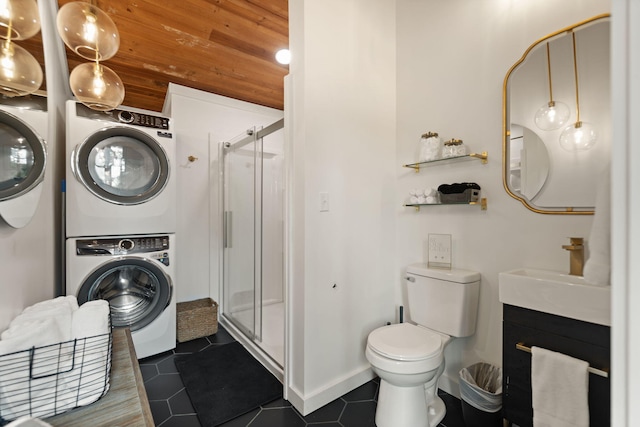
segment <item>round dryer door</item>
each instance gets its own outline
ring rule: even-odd
[[[102,299],[106,300],[110,303],[111,319],[114,327],[129,327],[133,331],[140,329],[149,324],[159,316],[170,303],[172,294],[171,280],[153,261],[136,257],[123,257],[106,263],[96,269],[86,278],[79,291],[77,297],[80,304],[88,301]]]
[[[14,199],[27,193],[40,183],[44,177],[46,162],[46,149],[44,141],[35,132],[30,126],[15,116],[4,111],[0,111],[0,201]]]
[[[169,177],[169,162],[165,151],[159,143],[149,135],[136,129],[123,127],[102,128],[84,141],[74,154],[74,172],[87,189],[102,200],[121,205],[134,205],[146,202],[160,194],[167,184]]]

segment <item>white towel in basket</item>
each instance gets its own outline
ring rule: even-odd
[[[7,341],[6,345],[14,347],[13,351],[25,350],[34,347],[42,347],[71,340],[71,321],[73,313],[78,309],[77,299],[73,296],[66,296],[40,302],[26,308],[15,318],[10,323],[9,328],[0,335],[2,342]],[[52,360],[54,349],[38,350],[35,355],[32,374],[37,377],[56,373],[67,369],[71,367],[70,355],[63,352],[59,355],[55,353],[55,360]]]
[[[26,416],[16,420],[6,425],[5,427],[52,427],[51,425],[41,420],[34,418]]]
[[[62,335],[55,320],[50,318],[44,318],[25,321],[18,326],[2,334],[2,340],[0,340],[0,355],[12,353],[25,350],[35,346],[37,347],[50,345],[62,341]]]
[[[94,402],[100,398],[109,386],[109,378],[110,356],[108,342],[108,334],[110,330],[109,316],[110,310],[108,301],[102,300],[95,300],[84,303],[78,310],[73,313],[72,324],[72,330],[73,338],[76,339],[75,366],[74,370],[63,375],[67,392],[62,396],[65,400],[69,399],[74,401],[74,406],[84,406]]]
[[[73,312],[78,309],[77,299],[73,296],[66,296],[40,302],[26,308],[15,318],[10,323],[9,328],[0,335],[1,340],[9,339],[16,336],[23,335],[29,327],[28,323],[35,320],[46,319],[50,319],[54,321],[56,326],[59,330],[58,335],[59,341],[67,341],[71,339],[71,320]],[[28,345],[26,349],[33,345]]]
[[[70,370],[73,366],[73,342],[69,341],[71,337],[71,314],[78,309],[77,300],[73,295],[40,302],[24,309],[10,324],[8,329],[1,334],[0,347],[0,413],[4,419],[11,419],[26,415],[37,417],[47,417],[61,412],[66,408],[71,408],[75,401],[64,399],[65,385],[58,374]]]
[[[82,338],[105,334],[109,333],[110,326],[109,323],[109,316],[110,310],[109,303],[105,300],[95,300],[84,303],[78,310],[73,313],[71,324],[71,330],[72,338]]]
[[[52,353],[57,353],[56,346],[48,347],[60,342],[61,338],[57,324],[54,319],[45,319],[33,320],[21,324],[21,335],[13,332],[9,339],[0,340],[0,354],[5,354],[0,361],[0,412],[4,418],[11,419],[21,415],[29,414],[34,416],[51,415],[52,406],[38,399],[51,387],[55,385],[55,378],[46,376],[52,369],[56,369],[56,364],[52,363]],[[28,349],[32,347],[38,348],[33,355],[33,379],[30,375],[30,354]],[[32,413],[30,403],[34,402],[41,407],[42,412]]]

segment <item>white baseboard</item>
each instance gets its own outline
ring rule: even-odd
[[[287,388],[287,399],[296,409],[300,413],[305,416],[316,410],[337,399],[349,392],[375,378],[375,375],[369,366],[363,368],[333,383],[306,395],[304,395],[298,390],[293,387]]]

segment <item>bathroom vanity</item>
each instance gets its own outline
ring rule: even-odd
[[[602,375],[608,375],[610,364],[610,327],[511,305],[504,303],[503,310],[503,417],[511,423],[523,427],[532,427],[533,421],[531,382],[531,360],[530,347],[536,346],[568,355],[589,362],[590,368],[594,373],[589,373],[589,395],[590,425],[601,427],[610,425],[610,379]]]

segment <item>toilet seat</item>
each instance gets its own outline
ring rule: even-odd
[[[369,349],[381,356],[392,360],[401,361],[427,361],[430,359],[438,359],[442,357],[442,348],[443,344],[442,337],[436,333],[409,323],[400,323],[379,328],[370,333],[368,339],[368,345]]]

